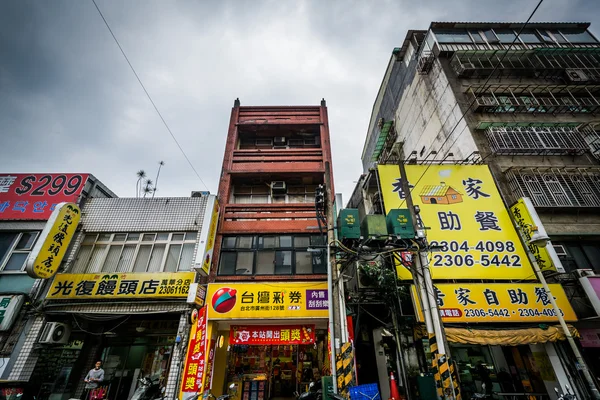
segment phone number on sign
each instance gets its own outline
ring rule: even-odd
[[[508,309],[504,308],[505,309],[465,309],[464,314],[465,318],[492,317],[508,318],[512,315]],[[556,317],[556,312],[552,309],[540,309],[520,308],[512,312],[516,315],[517,311],[519,317]],[[446,313],[442,313],[442,317],[451,317],[451,315],[443,315]],[[562,309],[560,314],[564,316]]]
[[[467,252],[479,252],[485,254],[433,254],[433,267],[472,267],[476,265],[480,265],[484,267],[511,267],[518,268],[523,266],[521,256],[516,254],[486,254],[494,252],[501,253],[505,252],[512,253],[516,250],[514,242],[510,241],[478,241],[475,246],[470,246],[468,241],[459,242],[457,241],[432,241],[429,245],[440,247],[442,252],[448,252],[455,253],[460,251]]]

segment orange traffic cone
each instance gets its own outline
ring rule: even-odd
[[[390,372],[390,400],[401,400],[403,399],[400,394],[399,391],[393,372]]]

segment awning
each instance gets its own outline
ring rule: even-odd
[[[560,340],[567,340],[559,324],[554,326],[550,326],[546,329],[536,328],[520,328],[514,329],[492,330],[446,327],[445,330],[447,341],[451,343],[485,345],[493,345],[512,346],[552,342]],[[415,338],[427,337],[426,327],[422,325],[415,328]],[[572,337],[580,337],[579,333],[575,327],[568,324]]]

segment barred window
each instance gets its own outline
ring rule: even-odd
[[[126,233],[100,234],[90,233],[86,234],[80,247],[73,266],[70,272],[78,273],[117,272],[115,273],[134,272],[167,272],[190,271],[191,269],[198,232],[181,232],[177,233],[163,232],[156,233]]]

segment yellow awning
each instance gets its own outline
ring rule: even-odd
[[[446,327],[445,331],[448,342],[464,344],[491,345],[513,346],[531,344],[551,342],[555,342],[559,340],[567,340],[560,326],[555,326],[550,326],[546,329],[534,328],[494,330],[474,329]],[[427,337],[427,332],[425,326],[421,325],[415,328],[415,338]],[[577,329],[571,325],[568,325],[572,336],[579,337]]]

